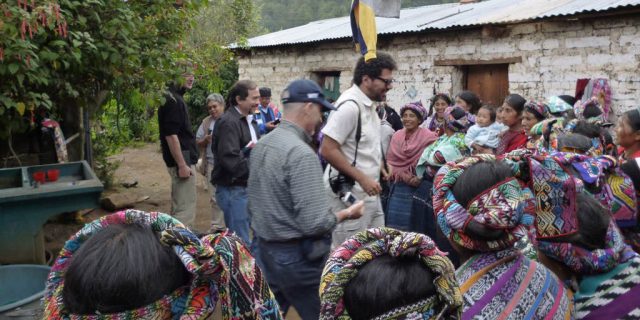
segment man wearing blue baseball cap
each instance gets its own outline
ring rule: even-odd
[[[325,98],[321,88],[314,81],[304,79],[292,81],[282,93],[283,115],[281,124],[257,143],[252,152],[248,182],[249,210],[260,262],[270,285],[274,287],[279,304],[284,313],[292,304],[303,319],[318,319],[320,308],[318,292],[321,274],[330,249],[332,231],[337,223],[347,219],[356,219],[361,216],[364,203],[360,201],[341,211],[331,213],[322,179],[322,169],[318,158],[310,144],[315,130],[322,121],[322,112],[336,110]]]

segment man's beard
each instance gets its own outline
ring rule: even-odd
[[[382,102],[386,101],[386,92],[382,93],[377,94],[374,100],[378,102]]]

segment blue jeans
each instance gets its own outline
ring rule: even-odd
[[[248,199],[245,187],[235,186],[227,186],[217,185],[215,197],[218,205],[223,212],[225,222],[226,226],[245,242],[247,247],[251,247],[251,240],[249,235],[250,223],[247,203]]]
[[[303,254],[304,249],[302,243],[288,243],[266,242],[260,238],[255,238],[266,278],[269,285],[277,288],[280,293],[276,297],[280,305],[285,306],[292,305],[296,310],[302,319],[318,319],[320,312],[319,287],[322,273],[326,260],[326,256],[310,262]],[[327,239],[327,254],[328,252],[330,239]]]

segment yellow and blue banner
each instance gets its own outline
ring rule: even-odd
[[[399,18],[400,12],[400,4],[401,0],[353,0],[351,8],[351,25],[353,37],[357,49],[363,55],[366,61],[376,58],[377,31],[376,26],[375,17],[388,17]]]

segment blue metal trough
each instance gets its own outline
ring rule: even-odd
[[[78,210],[98,207],[103,186],[86,161],[4,169],[0,169],[0,264],[11,264],[24,263],[45,264],[44,241],[42,227],[48,218],[57,214]],[[33,180],[33,174],[37,172],[46,172],[53,169],[59,170],[58,181],[39,183]]]

